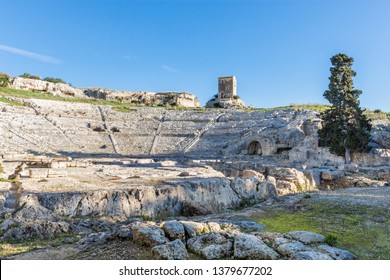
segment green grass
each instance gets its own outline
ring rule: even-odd
[[[114,109],[114,110],[119,112],[128,113],[136,111],[134,108],[130,108],[126,106],[117,106],[112,108]]]
[[[64,244],[65,239],[71,237],[78,241],[78,238],[73,234],[65,234],[54,238],[42,240],[43,239],[37,239],[25,241],[16,241],[4,240],[0,241],[0,259],[11,256],[27,252],[38,249],[45,248],[50,247],[48,246],[54,247],[59,246]]]
[[[1,92],[0,93],[0,102],[5,103],[12,106],[26,106],[25,104],[15,101],[9,99],[5,97],[3,97],[1,96]],[[0,90],[1,91],[1,88]]]
[[[322,234],[326,236],[331,234],[337,238],[337,247],[353,252],[360,259],[390,259],[390,210],[371,206],[352,205],[344,204],[340,202],[321,201],[314,201],[305,199],[300,202],[305,206],[306,210],[300,211],[269,209],[265,215],[253,215],[252,219],[264,225],[266,231],[286,233],[285,232],[300,230],[310,231]]]
[[[120,106],[134,106],[133,104],[121,103],[122,102],[111,101],[100,99],[79,98],[68,96],[70,97],[55,96],[51,94],[42,92],[36,92],[20,90],[7,88],[0,88],[0,96],[9,96],[30,99],[28,98],[42,99],[59,101],[72,102],[81,103],[85,103],[97,105]]]
[[[0,182],[6,182],[15,183],[19,180],[15,179],[8,179],[0,178]]]

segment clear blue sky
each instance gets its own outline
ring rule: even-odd
[[[327,103],[322,94],[327,89],[331,55],[342,52],[356,59],[353,67],[357,74],[354,87],[362,90],[361,107],[390,111],[390,1],[327,0],[295,1],[291,0],[225,1],[196,1],[186,0],[178,1],[72,0],[30,1],[13,0],[0,2],[0,72],[19,75],[25,72],[42,76],[59,77],[79,87],[101,87],[133,91],[186,91],[196,94],[203,105],[212,95],[217,94],[217,76],[237,75],[237,92],[246,103],[258,107],[267,107],[285,105],[292,103]]]

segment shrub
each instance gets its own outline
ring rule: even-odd
[[[9,75],[8,75],[4,73],[0,73],[0,87],[7,87],[9,84]]]
[[[233,95],[233,99],[240,99],[240,96],[236,95],[234,97]]]
[[[44,81],[55,83],[67,84],[66,82],[59,78],[46,77],[45,79],[44,77]]]
[[[38,76],[35,76],[28,73],[24,73],[24,74],[19,76],[19,77],[33,79],[40,80],[42,79]]]
[[[303,198],[306,199],[312,198],[311,197],[311,195],[309,194],[305,194]]]
[[[382,113],[381,109],[376,109],[375,108],[374,113]]]
[[[337,243],[337,236],[336,236],[332,234],[328,234],[325,238],[324,242],[328,244],[330,246],[335,246]]]

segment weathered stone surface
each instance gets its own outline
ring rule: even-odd
[[[249,178],[236,178],[231,182],[231,186],[234,191],[238,194],[240,198],[244,200],[244,201],[253,202],[261,200],[265,200],[272,197],[276,197],[276,191],[274,186],[270,182],[266,180],[262,181],[257,177],[253,177]]]
[[[49,173],[49,169],[43,168],[34,168],[36,169],[31,169],[29,170],[29,174],[30,178],[47,178]]]
[[[339,166],[340,171],[341,170],[345,170],[343,171],[353,173],[358,173],[359,171],[359,166],[357,164],[351,163],[353,164],[346,164]]]
[[[207,259],[219,259],[233,255],[233,240],[227,238],[223,235],[218,233],[211,233],[203,235],[192,238],[187,241],[187,245],[190,250],[197,254],[201,255]]]
[[[372,141],[373,141],[378,144],[383,148],[388,149],[390,149],[390,131],[388,130],[384,130],[380,131],[375,131],[373,136],[372,137]]]
[[[320,243],[324,242],[325,237],[323,235],[311,232],[303,231],[294,231],[286,233],[286,236],[290,237],[303,243],[304,244],[309,244]]]
[[[132,239],[133,236],[132,233],[131,227],[128,225],[122,225],[116,230],[115,235],[121,238],[128,239]]]
[[[309,250],[309,249],[300,242],[298,241],[291,241],[293,242],[289,242],[279,245],[277,248],[277,250],[281,255],[286,256],[290,256],[297,252]]]
[[[269,247],[261,240],[257,237],[247,234],[240,234],[235,237],[234,248],[234,257],[238,259],[250,259],[271,260],[275,260],[279,258],[279,254]]]
[[[266,245],[274,245],[276,239],[284,238],[282,237],[284,236],[280,233],[274,232],[257,232],[253,234],[261,238],[261,240],[262,240],[268,244]]]
[[[79,97],[84,97],[83,90],[75,88],[66,84],[58,83],[54,83],[40,80],[24,78],[20,77],[16,77],[12,79],[11,86],[13,88],[22,90],[46,92],[55,95],[65,95]]]
[[[169,240],[165,237],[164,232],[163,230],[152,223],[136,223],[132,225],[133,240],[137,243],[141,244],[142,245],[150,246],[150,247],[167,243]]]
[[[15,221],[9,218],[7,219],[6,219],[1,223],[0,228],[2,231],[6,231],[7,230],[13,226],[15,225]]]
[[[297,193],[298,192],[298,188],[297,187],[294,183],[287,181],[281,180],[277,180],[276,188],[278,195],[285,195],[293,193]]]
[[[207,208],[205,207],[201,204],[191,201],[184,201],[182,204],[182,215],[187,216],[195,216],[206,215],[214,213],[210,208]]]
[[[38,199],[35,195],[31,194],[32,195],[25,195],[20,198],[19,205],[22,205],[22,208],[13,215],[13,219],[18,222],[27,221],[34,221],[38,220],[43,221],[55,221],[56,218],[52,211],[40,205]]]
[[[84,90],[84,94],[89,97],[108,100],[130,103],[143,105],[150,106],[159,106],[168,105],[172,106],[195,107],[199,107],[200,105],[199,100],[198,102],[197,97],[189,93],[183,92],[162,92],[158,93],[154,92],[131,92],[114,90],[99,88],[89,88]]]
[[[242,177],[247,178],[257,177],[258,178],[262,181],[265,180],[265,176],[262,174],[254,170],[243,170],[242,175]]]
[[[329,255],[311,250],[306,250],[308,251],[300,251],[292,254],[291,257],[292,260],[333,260]]]
[[[38,221],[28,221],[20,222],[18,226],[13,227],[4,233],[3,238],[6,239],[25,240],[37,238],[42,239],[52,238],[58,235],[63,234],[69,232],[70,227],[68,223],[64,222],[39,221]]]
[[[183,224],[177,221],[168,221],[164,223],[163,227],[162,227],[167,237],[171,240],[179,239],[181,240],[185,240],[185,230]]]
[[[221,227],[219,223],[213,222],[207,222],[207,224],[210,230],[210,232],[219,232],[221,231]]]
[[[321,174],[321,178],[324,180],[330,181],[334,181],[341,178],[345,176],[344,172],[342,171],[323,171]]]
[[[163,245],[154,246],[152,249],[152,253],[155,257],[156,259],[167,260],[186,260],[189,258],[188,253],[184,244],[180,239],[177,239],[173,241]]]
[[[297,170],[293,168],[284,168],[276,167],[274,168],[269,168],[269,174],[277,179],[277,190],[284,193],[288,193],[288,191],[295,192],[302,192],[307,191],[314,188],[314,186],[311,186],[309,181],[303,172]]]
[[[202,234],[206,234],[210,232],[210,230],[209,226],[205,223],[196,222],[190,221],[180,221],[181,224],[183,224],[185,231],[185,232],[189,238],[193,238],[194,237]]]
[[[340,260],[351,260],[356,259],[356,256],[350,252],[334,247],[333,247],[326,244],[318,246],[318,249],[323,252],[330,255],[333,259]]]
[[[101,245],[107,242],[113,238],[113,234],[110,232],[104,232],[102,233],[93,233],[81,239],[77,244],[77,248],[81,250],[84,250],[93,246]]]

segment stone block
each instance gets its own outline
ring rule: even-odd
[[[48,177],[48,173],[49,169],[45,168],[34,168],[29,170],[29,177],[32,178],[46,178]]]

